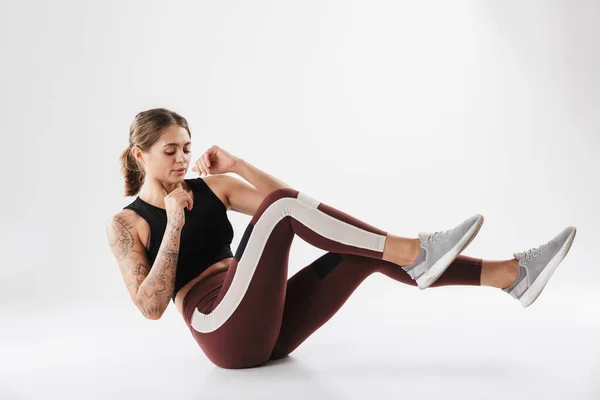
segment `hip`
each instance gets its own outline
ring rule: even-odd
[[[202,287],[210,286],[215,284],[214,276],[226,275],[220,273],[227,271],[234,257],[224,259],[212,265],[195,278],[182,287],[177,293],[175,297],[175,306],[182,316],[184,312],[183,306],[186,298],[191,289],[197,286]]]

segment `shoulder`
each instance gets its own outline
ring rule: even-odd
[[[185,180],[192,185],[205,185],[209,186],[226,184],[228,182],[232,179],[236,179],[231,176],[222,174],[217,175],[211,175],[204,177],[198,177]]]
[[[227,175],[222,174],[218,175],[211,175],[204,177],[199,177],[192,180],[195,181],[191,184],[197,184],[204,185],[214,193],[225,206],[227,210],[230,208],[229,198],[229,194],[233,185],[237,179]]]
[[[243,182],[242,180],[230,175],[221,174],[207,177],[212,179],[212,183],[207,182],[207,184],[211,184],[224,195],[225,198],[227,198],[228,207],[229,209],[229,199],[231,195]]]
[[[221,179],[224,192],[226,194],[227,198],[228,209],[248,215],[253,216],[264,199],[265,195],[253,186],[245,181],[236,177],[227,175],[218,175]]]
[[[140,237],[140,233],[147,230],[148,225],[144,218],[142,217],[135,211],[130,209],[124,209],[112,215],[107,222],[106,228],[107,234],[109,237],[123,236]]]
[[[146,220],[134,211],[129,209],[124,209],[110,217],[106,227],[107,236],[111,244],[116,241],[129,240],[135,242],[139,240],[145,249],[148,246],[150,234],[150,225]]]
[[[133,231],[137,230],[138,223],[141,218],[136,212],[130,209],[124,209],[112,215],[107,222],[107,232],[123,229],[124,230]]]

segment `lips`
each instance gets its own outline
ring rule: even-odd
[[[174,171],[180,172],[185,171],[185,168],[180,168],[182,169],[177,169]]]

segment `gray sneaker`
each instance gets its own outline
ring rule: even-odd
[[[430,233],[428,232],[422,232],[418,234],[421,244],[421,252],[416,262],[409,266],[401,266],[409,274],[411,278],[417,282],[417,286],[422,290],[428,287],[439,278],[454,260],[470,243],[479,231],[484,221],[484,217],[480,214],[476,214],[452,229],[444,231]]]
[[[537,247],[529,249],[523,252],[513,253],[515,259],[519,260],[519,273],[517,278],[512,285],[502,290],[509,294],[514,298],[519,300],[523,307],[527,307],[535,301],[542,291],[555,270],[568,252],[576,234],[576,228],[573,226],[569,226],[548,242]]]

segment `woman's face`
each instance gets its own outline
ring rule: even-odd
[[[147,178],[151,177],[165,182],[176,183],[183,181],[190,164],[191,156],[191,144],[190,137],[186,129],[178,125],[172,125],[164,131],[160,139],[152,146],[148,152],[140,152],[145,170]],[[176,171],[183,168],[183,172]]]

